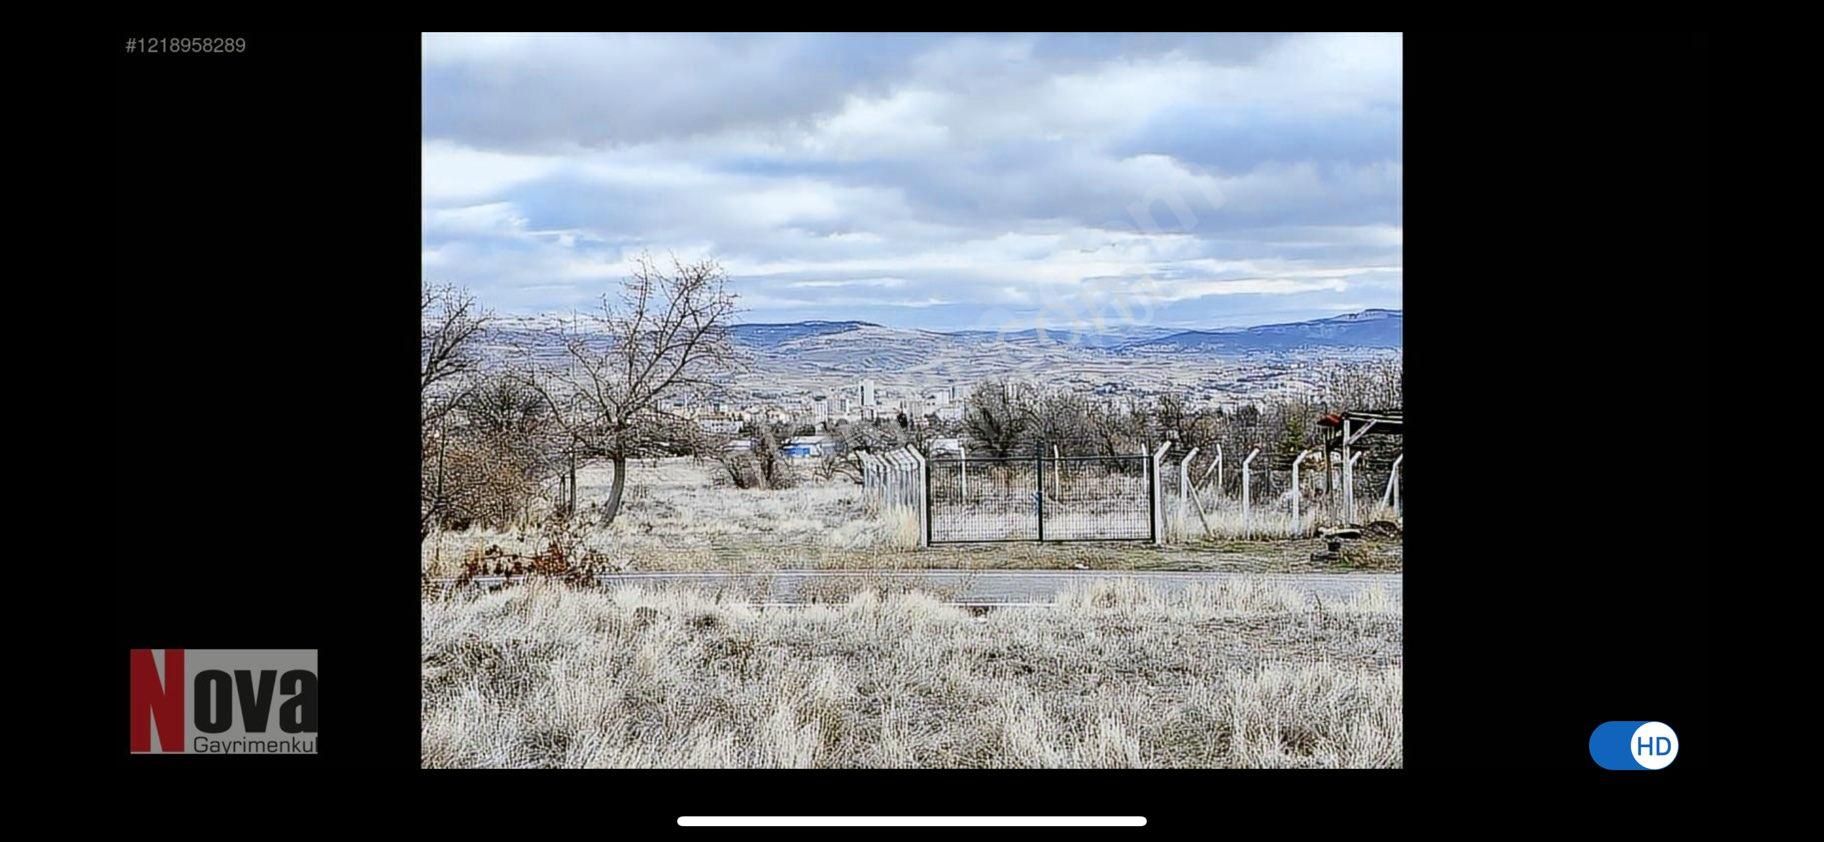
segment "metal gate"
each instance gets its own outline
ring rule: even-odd
[[[933,459],[929,461],[926,526],[928,543],[1011,541],[1156,540],[1155,485],[1149,456]]]

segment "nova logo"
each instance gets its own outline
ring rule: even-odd
[[[259,754],[316,754],[317,720],[317,652],[313,650],[253,650],[135,649],[130,652],[130,752],[135,753]]]
[[[1666,724],[1654,721],[1610,721],[1598,726],[1590,736],[1589,747],[1592,758],[1604,769],[1633,771],[1662,769],[1672,763],[1678,752],[1678,739],[1673,730]]]

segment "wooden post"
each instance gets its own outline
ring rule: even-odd
[[[1346,524],[1355,521],[1355,511],[1353,503],[1353,494],[1351,444],[1351,419],[1343,419],[1342,458],[1341,472],[1342,476],[1344,513],[1342,522]]]
[[[1330,437],[1326,434],[1323,453],[1324,465],[1324,480],[1325,508],[1333,519],[1336,508],[1334,497],[1334,484],[1331,477],[1332,467],[1331,455],[1332,451]]]

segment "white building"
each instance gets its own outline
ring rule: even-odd
[[[699,418],[696,422],[701,429],[710,434],[727,435],[733,435],[739,432],[742,425],[742,421],[731,418]]]
[[[872,379],[863,379],[860,384],[862,405],[866,407],[877,405],[876,382]]]

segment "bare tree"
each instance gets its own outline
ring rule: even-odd
[[[972,389],[965,406],[964,427],[969,437],[976,446],[996,457],[1012,457],[1033,424],[1032,404],[1035,400],[1028,385],[1001,380],[985,382]]]
[[[713,259],[687,264],[674,259],[668,272],[644,254],[616,299],[604,294],[598,313],[580,316],[551,330],[563,353],[556,362],[533,360],[531,382],[558,411],[558,422],[568,438],[568,448],[579,462],[606,458],[615,468],[609,497],[602,508],[602,524],[612,523],[622,506],[629,458],[687,448],[701,440],[693,424],[673,404],[711,386],[710,376],[733,366],[736,360],[727,329],[736,310],[725,272]]]
[[[446,417],[465,395],[467,376],[479,367],[477,340],[492,317],[465,291],[452,286],[421,281],[421,368],[420,391],[421,423],[421,538],[429,533],[430,526],[446,512],[450,504],[445,468],[448,442]]]
[[[491,319],[491,314],[480,308],[469,293],[453,286],[421,282],[421,376],[420,383],[421,417],[429,425],[452,405],[457,396],[448,394],[451,385],[464,375],[475,370],[479,363],[475,341]]]
[[[1145,447],[1148,440],[1148,415],[1130,399],[1123,403],[1109,402],[1091,404],[1087,410],[1084,424],[1087,444],[1094,451],[1089,455],[1119,456],[1132,454]]]
[[[1326,408],[1332,411],[1401,409],[1403,401],[1403,360],[1397,357],[1342,366],[1330,370],[1325,378],[1324,389]]]

